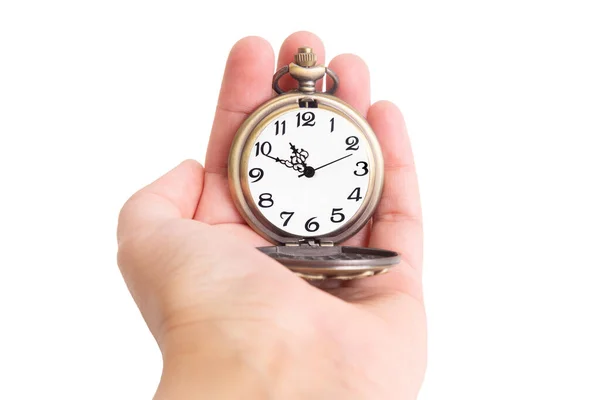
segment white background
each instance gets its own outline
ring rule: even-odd
[[[329,57],[349,51],[361,55],[371,65],[374,100],[391,99],[403,109],[413,140],[424,205],[426,236],[425,288],[430,330],[429,368],[420,399],[600,399],[600,211],[600,141],[600,15],[592,1],[413,2],[395,1],[244,2],[66,1],[2,1],[0,5],[0,399],[149,399],[160,377],[161,357],[122,281],[115,263],[115,227],[119,208],[131,193],[186,158],[203,160],[225,60],[232,44],[245,35],[261,35],[277,48],[289,33],[308,29],[323,37]]]

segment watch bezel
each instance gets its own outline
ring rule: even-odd
[[[278,96],[265,103],[250,115],[239,128],[233,140],[229,156],[228,171],[230,190],[235,206],[249,226],[263,237],[272,243],[277,244],[295,243],[306,241],[328,242],[338,244],[353,236],[364,226],[368,223],[379,202],[383,188],[384,172],[383,156],[375,134],[365,118],[356,110],[335,96],[322,93],[309,94],[295,92]],[[255,203],[250,193],[247,167],[249,158],[253,150],[253,144],[265,126],[280,115],[292,109],[301,108],[300,103],[316,101],[319,107],[332,111],[349,120],[362,132],[368,143],[367,153],[369,158],[370,172],[368,187],[362,204],[352,218],[335,230],[323,235],[305,236],[297,235],[287,232],[276,226],[266,219]]]

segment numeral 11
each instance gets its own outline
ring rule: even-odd
[[[285,133],[286,126],[286,122],[284,121],[276,121],[275,124],[276,130],[275,135],[278,135],[280,132],[281,129],[281,134],[284,135]]]

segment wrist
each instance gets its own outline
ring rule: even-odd
[[[210,323],[204,323],[200,326],[182,327],[163,338],[161,345],[163,356],[163,371],[155,399],[181,399],[181,400],[202,398],[215,399],[262,399],[275,397],[273,377],[268,367],[273,364],[271,348],[277,347],[274,342],[268,343],[264,333],[260,334],[245,330],[241,339],[233,337],[230,331],[221,326],[214,326]],[[252,347],[246,342],[252,340]]]
[[[261,384],[261,380],[256,377],[248,368],[241,363],[229,360],[210,358],[200,359],[196,357],[180,357],[174,360],[165,360],[161,380],[154,399],[159,400],[175,399],[182,400],[202,398],[213,399],[249,399],[247,400],[270,398],[268,388]]]
[[[218,399],[245,399],[249,400],[270,398],[281,399],[328,398],[354,398],[371,393],[378,393],[380,389],[366,378],[356,366],[345,362],[346,355],[344,350],[312,332],[283,332],[275,326],[264,321],[245,322],[224,320],[219,322],[204,322],[196,324],[182,325],[161,338],[161,348],[163,355],[163,372],[155,400],[170,399],[184,400],[201,398]]]
[[[377,393],[378,389],[366,384],[365,379],[343,363],[339,356],[332,355],[329,348],[311,343],[278,344],[263,337],[259,340],[251,332],[247,338],[263,343],[260,347],[227,341],[222,338],[216,341],[212,336],[210,346],[203,337],[199,342],[204,342],[202,348],[211,350],[166,355],[164,359],[163,372],[154,400],[184,400],[201,398],[226,400],[230,399],[259,400],[271,398],[276,399],[337,398],[369,398],[368,393]]]

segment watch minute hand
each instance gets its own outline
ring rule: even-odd
[[[332,164],[348,157],[352,155],[352,153],[348,154],[347,155],[335,160],[321,166],[314,169],[316,170],[320,169],[324,167]]]
[[[332,164],[342,160],[346,158],[351,156],[353,154],[351,153],[344,156],[328,163],[320,166],[316,168],[314,168],[314,171],[318,170]],[[305,174],[302,174],[298,176],[300,177],[304,175]]]

